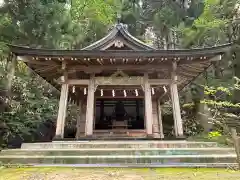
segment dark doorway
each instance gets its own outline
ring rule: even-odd
[[[127,120],[128,124],[128,129],[144,129],[144,112],[143,99],[97,99],[96,102],[96,108],[95,125],[95,129],[98,130],[110,129],[113,127],[111,127],[113,120],[120,121],[122,121]]]

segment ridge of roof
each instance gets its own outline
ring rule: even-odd
[[[103,45],[111,41],[118,36],[118,32],[119,33],[125,38],[129,41],[133,43],[138,49],[143,50],[156,50],[156,49],[150,46],[136,38],[130,34],[127,30],[126,25],[125,25],[121,23],[117,23],[119,24],[115,24],[115,25],[111,31],[104,37],[97,41],[84,48],[80,49],[83,50],[94,50],[98,49]]]

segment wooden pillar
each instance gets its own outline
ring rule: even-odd
[[[153,128],[151,127],[153,127],[152,110],[152,105],[151,90],[150,85],[148,79],[148,74],[146,73],[144,73],[144,84],[145,100],[145,115],[146,131],[148,136],[152,136],[153,132]]]
[[[170,86],[171,97],[172,101],[173,112],[174,124],[175,133],[176,137],[183,137],[183,125],[181,115],[180,105],[178,92],[177,85],[177,76],[175,72],[176,72],[176,62],[173,62],[172,82]]]
[[[157,100],[158,112],[158,118],[159,128],[160,138],[162,138],[163,140],[164,136],[163,125],[162,118],[162,114],[160,102],[160,99]]]
[[[152,101],[152,112],[153,116],[152,114],[153,122],[153,137],[156,138],[160,138],[160,134],[159,130],[160,131],[159,127],[158,114],[158,109],[157,100],[155,99],[153,100]]]
[[[57,116],[56,130],[55,139],[63,139],[64,137],[64,130],[65,122],[67,107],[68,91],[68,84],[62,84],[61,93],[59,104],[58,117]]]
[[[80,132],[81,136],[85,136],[85,132],[86,120],[86,103],[84,100],[82,103],[81,119],[80,123],[81,122],[80,128]]]
[[[77,139],[81,137],[81,128],[82,114],[82,101],[79,101],[79,111],[77,116],[77,120],[76,129],[77,129],[75,138]]]
[[[67,74],[65,71],[64,73],[63,79],[64,83],[62,85],[61,89],[61,93],[60,97],[59,106],[58,115],[56,124],[56,128],[55,139],[63,139],[64,137],[64,131],[65,121],[67,109],[68,93],[69,87],[67,83],[66,82],[67,78]],[[65,70],[66,68],[66,64],[64,61],[62,64],[62,69]]]
[[[93,74],[91,74],[89,83],[88,88],[87,101],[86,118],[85,135],[88,136],[92,136],[93,134],[93,128],[94,112],[94,100],[95,84],[95,78],[94,80],[95,75]]]

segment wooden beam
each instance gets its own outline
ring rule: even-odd
[[[152,85],[167,85],[171,83],[173,81],[170,79],[149,79],[149,84]]]
[[[143,70],[143,71],[150,70],[161,70],[165,68],[166,69],[172,66],[170,65],[172,64],[168,64],[164,63],[165,64],[153,65],[155,64],[140,65],[134,64],[136,65],[129,65],[125,64],[121,65],[88,65],[90,66],[83,65],[69,66],[68,69],[69,71],[74,70],[82,71],[87,72],[95,72],[93,71],[99,72],[109,70]]]
[[[204,71],[204,67],[203,69],[202,66],[198,67],[200,66],[193,65],[189,65],[185,64],[187,65],[183,65],[180,67],[186,67],[187,68],[196,70],[201,72]]]
[[[220,54],[215,56],[212,58],[208,60],[210,61],[220,61],[222,59],[222,55]]]
[[[30,59],[32,60],[29,59],[25,56],[18,56],[17,59],[19,61],[26,62],[24,63],[31,64],[42,65],[46,66],[53,65],[59,65],[53,61],[46,61],[48,60],[44,61],[36,60]]]
[[[195,73],[193,74],[185,71],[177,70],[177,74],[181,76],[183,76],[188,78],[192,78],[197,76],[198,74],[199,73]]]
[[[119,77],[121,78],[110,78],[112,79],[108,81],[108,77],[95,77],[96,85],[117,85],[121,86],[128,85],[141,85],[143,84],[142,77],[138,79],[137,78],[135,79],[129,80]],[[172,80],[170,79],[149,79],[149,84],[154,85],[166,85],[170,84]],[[89,83],[89,79],[70,79],[65,83],[68,83],[70,85],[88,85]],[[62,82],[58,81],[60,82],[58,83],[64,83]],[[180,83],[181,83],[181,81],[177,81]]]
[[[97,57],[107,57],[107,58],[111,57],[120,58],[141,57],[153,58],[158,57],[184,57],[188,56],[191,57],[206,56],[206,57],[213,54],[218,54],[223,53],[227,51],[231,48],[231,44],[226,44],[224,45],[215,47],[207,48],[196,49],[184,50],[153,50],[145,51],[147,50],[135,51],[123,50],[119,51],[115,50],[108,50],[108,52],[104,51],[100,51],[80,50],[63,50],[41,49],[35,49],[26,47],[10,46],[10,50],[14,53],[18,55],[39,56],[48,56],[52,57],[55,56],[62,57],[60,56],[71,57],[90,57],[88,58]]]
[[[125,98],[130,99],[142,99],[145,97],[143,96],[135,96],[131,95],[133,96],[126,96],[128,97],[120,96],[115,96],[114,99],[127,99]],[[96,99],[113,99],[113,97],[111,96],[96,96]]]
[[[46,68],[46,66],[39,68],[33,70],[38,73],[42,72],[46,72],[50,70],[52,70],[58,67],[59,66],[53,65],[49,66],[47,66]]]
[[[67,82],[67,84],[72,85],[89,85],[89,81],[91,80],[87,79],[69,79]]]
[[[179,68],[179,69],[185,72],[194,73],[199,73],[203,71],[204,71],[204,69],[202,70],[195,69],[192,67],[188,67],[182,66],[180,67]]]

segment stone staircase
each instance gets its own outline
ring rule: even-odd
[[[21,149],[14,149],[2,150],[0,154],[0,161],[4,164],[20,164],[38,166],[61,166],[84,167],[228,167],[237,166],[236,159],[236,155],[234,148],[224,147],[219,147],[217,143],[213,142],[199,142],[177,141],[160,141],[148,140],[104,141],[99,140],[97,141],[59,141],[47,143],[26,143],[22,144]]]

